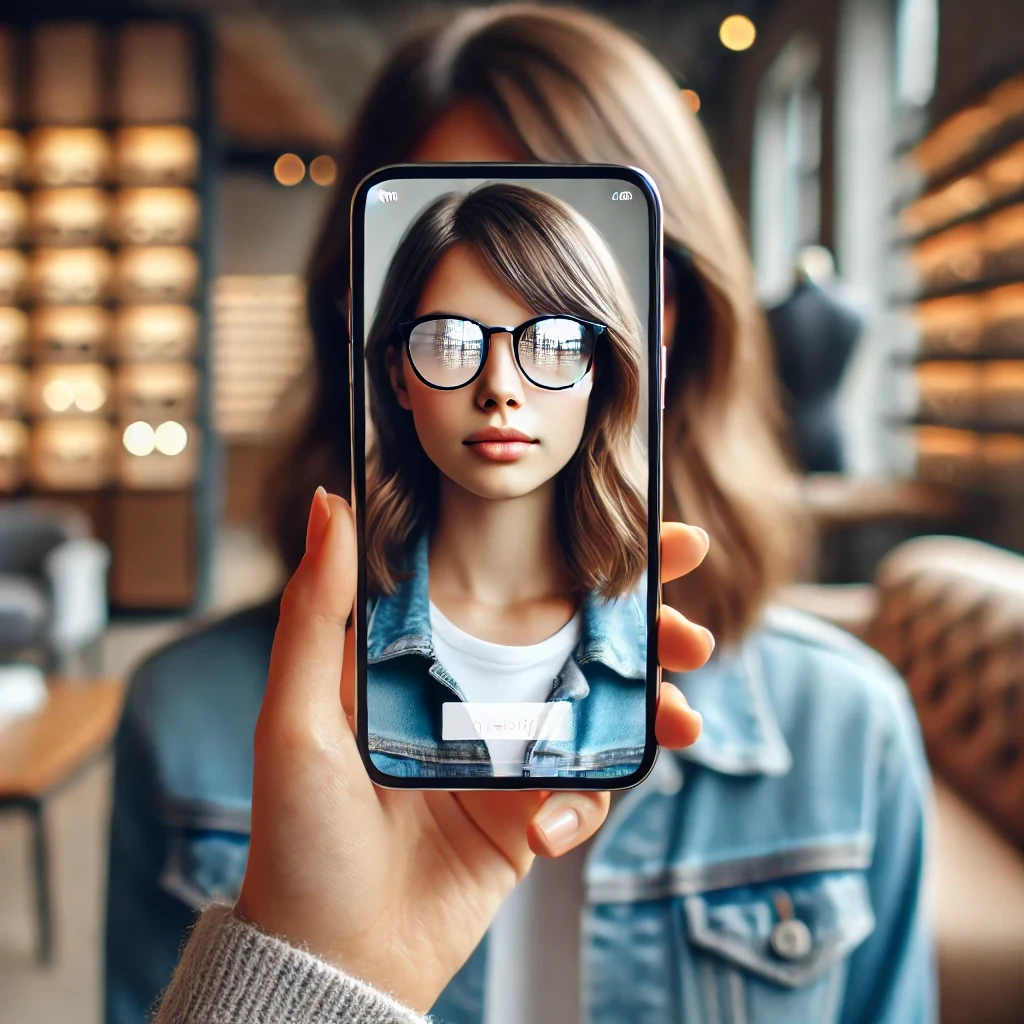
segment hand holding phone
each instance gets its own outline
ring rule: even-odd
[[[354,517],[347,502],[318,490],[310,512],[306,555],[285,591],[272,654],[270,672],[256,731],[250,849],[237,912],[263,930],[297,944],[424,1013],[473,951],[500,905],[537,854],[556,857],[584,841],[602,824],[608,808],[607,793],[407,792],[376,787],[368,779],[338,690],[352,655],[346,658],[346,629],[356,589],[357,552]],[[658,629],[658,645],[665,667],[685,671],[702,665],[710,652],[706,632],[666,607]],[[664,745],[682,747],[696,740],[701,723],[675,687],[663,683],[657,721],[657,736]],[[708,547],[705,534],[679,524],[666,524],[661,561],[668,578],[684,574],[700,563]]]
[[[654,765],[659,666],[651,635],[660,610],[659,539],[661,500],[661,210],[650,178],[632,168],[594,165],[420,165],[381,168],[357,187],[352,206],[352,463],[361,570],[355,616],[358,734],[368,771],[377,784],[403,788],[608,789],[636,785]]]

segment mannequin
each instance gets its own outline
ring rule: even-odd
[[[810,246],[803,249],[797,263],[795,288],[785,300],[766,311],[775,346],[778,371],[786,396],[786,405],[792,425],[795,448],[805,472],[843,472],[845,465],[836,401],[843,373],[864,327],[865,315],[844,295],[830,251],[819,246]]]

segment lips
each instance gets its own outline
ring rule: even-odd
[[[463,444],[480,457],[493,462],[514,462],[522,458],[532,445],[540,442],[511,427],[488,427],[474,433],[464,440]]]

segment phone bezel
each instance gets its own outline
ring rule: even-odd
[[[660,563],[660,531],[662,515],[662,420],[665,350],[661,342],[663,311],[662,275],[663,251],[662,203],[654,181],[640,168],[611,164],[466,163],[389,164],[368,174],[354,190],[350,210],[350,305],[348,359],[350,383],[350,423],[353,508],[355,512],[360,560],[353,622],[356,679],[355,714],[357,745],[369,776],[376,785],[393,789],[492,790],[624,790],[639,784],[651,772],[658,754],[655,725],[661,671],[657,655],[657,632],[661,608]],[[367,686],[366,631],[366,581],[362,554],[365,550],[365,418],[366,414],[363,286],[366,198],[375,184],[398,178],[426,179],[457,178],[506,180],[585,179],[619,180],[634,187],[647,203],[650,246],[648,344],[648,553],[646,711],[645,749],[638,769],[629,775],[604,778],[580,778],[571,776],[475,777],[397,777],[381,771],[370,757],[367,717],[364,713]]]

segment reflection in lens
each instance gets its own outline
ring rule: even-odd
[[[423,378],[433,385],[445,388],[461,386],[469,381],[479,369],[483,350],[483,332],[479,326],[469,321],[456,318],[445,318],[425,322],[414,327],[410,334],[409,352],[412,363]]]
[[[553,388],[569,386],[579,381],[585,372],[593,350],[592,334],[588,328],[576,321],[560,318],[550,318],[539,321],[525,330],[519,341],[519,358],[524,371],[531,380],[540,385]]]

